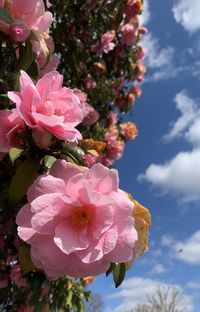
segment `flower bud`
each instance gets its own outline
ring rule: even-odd
[[[18,22],[14,22],[10,25],[9,34],[10,36],[13,41],[19,42],[23,42],[29,37],[30,33],[29,29],[22,23]]]

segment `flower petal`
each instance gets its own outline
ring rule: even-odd
[[[84,249],[88,247],[89,243],[87,236],[87,229],[85,228],[81,229],[78,225],[73,225],[70,221],[66,220],[65,220],[59,224],[55,229],[55,233],[54,240],[55,244],[67,255],[75,251]]]

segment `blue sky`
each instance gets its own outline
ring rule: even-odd
[[[119,171],[121,188],[131,193],[137,200],[150,209],[152,216],[152,225],[149,238],[150,250],[142,258],[138,259],[128,273],[125,282],[116,290],[110,277],[99,276],[91,287],[95,293],[100,293],[104,301],[104,307],[103,311],[124,312],[139,302],[145,302],[145,296],[150,293],[159,285],[172,285],[178,287],[189,312],[200,312],[200,90],[199,86],[200,80],[200,0],[171,0],[165,1],[151,0],[145,1],[145,10],[143,21],[149,30],[149,34],[145,37],[143,45],[149,50],[145,60],[148,70],[143,88],[143,95],[135,104],[133,115],[129,118],[136,123],[140,133],[138,138],[127,145],[124,157],[115,164]]]

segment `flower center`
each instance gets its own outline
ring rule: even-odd
[[[75,208],[70,217],[70,220],[72,224],[79,225],[79,226],[86,225],[90,222],[91,217],[91,213],[87,208],[83,207],[77,207],[79,208]]]

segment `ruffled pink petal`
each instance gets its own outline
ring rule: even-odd
[[[134,247],[134,242],[138,239],[137,232],[133,226],[131,227],[133,228],[129,229],[125,228],[123,232],[122,231],[118,237],[116,247],[109,253],[105,256],[105,260],[109,261],[110,262],[117,262],[121,263],[126,262],[132,260],[134,254],[132,249],[130,247],[132,244]]]
[[[116,192],[118,191],[118,187],[119,181],[118,174],[117,170],[113,169],[109,169],[104,166],[103,165],[98,163],[98,164],[93,165],[90,169],[87,176],[93,183],[93,188],[103,194],[107,194],[111,192],[112,191]]]
[[[64,198],[54,196],[54,198],[52,201],[45,198],[43,199],[48,201],[46,202],[50,205],[49,206],[39,211],[39,213],[34,214],[34,215],[31,220],[31,224],[34,230],[35,230],[39,233],[47,235],[54,235],[56,226],[58,226],[62,221],[70,216],[73,209],[80,206],[80,203],[77,201],[73,201],[73,200],[66,197]],[[33,202],[35,206],[37,206],[37,199]],[[41,200],[39,197],[39,201]]]
[[[88,264],[102,259],[103,257],[115,248],[118,236],[117,228],[118,227],[114,226],[113,227],[106,231],[99,240],[92,240],[89,245],[87,249],[76,252],[76,255],[80,257],[81,261]]]
[[[75,165],[65,161],[66,160],[57,160],[52,166],[48,174],[61,179],[66,182],[72,177],[78,174],[89,171],[88,170],[88,168]]]
[[[56,91],[57,91],[62,87],[63,81],[63,76],[58,73],[58,72],[55,71],[53,72],[48,73],[45,75],[40,79],[38,81],[36,85],[36,87],[41,97],[42,101],[45,100],[49,92]]]
[[[65,194],[65,184],[63,180],[59,178],[54,177],[50,175],[45,174],[43,175],[38,177],[34,182],[29,188],[27,194],[27,198],[29,202],[31,202],[36,198],[44,194],[48,194],[55,193]]]
[[[43,15],[36,20],[32,28],[40,33],[47,32],[48,32],[48,28],[49,28],[52,22],[53,16],[51,12],[45,12]]]
[[[56,245],[51,237],[44,235],[40,235],[38,239],[39,241],[31,247],[31,255],[32,259],[36,261],[36,263],[38,262],[39,267],[47,267],[56,270],[66,267],[66,255],[61,251],[59,249]]]
[[[70,266],[66,266],[65,271],[69,273],[67,274],[73,277],[82,277],[91,276],[89,275],[95,276],[101,273],[106,272],[109,267],[110,263],[109,263],[106,261],[102,260],[98,261],[88,264],[82,262],[75,254],[72,254],[68,256],[71,258],[71,264]]]
[[[63,216],[68,216],[69,214],[69,210],[68,210],[70,207],[80,205],[79,201],[72,199],[74,198],[69,198],[65,195],[63,195],[59,193],[52,193],[50,194],[45,194],[38,197],[31,202],[30,205],[32,213],[37,214],[43,211],[44,210],[49,210],[52,214],[54,210],[55,215],[56,214],[60,214]]]
[[[59,224],[55,229],[54,241],[57,246],[67,255],[77,250],[81,250],[87,248],[89,244],[89,241],[87,237],[87,229],[85,228],[81,229],[78,225],[74,225],[70,222],[71,221],[65,220]]]
[[[25,71],[21,70],[20,73],[21,74],[20,77],[20,84],[21,92],[29,86],[32,85],[32,86],[35,90],[35,87],[32,80],[29,76]]]
[[[66,188],[66,192],[68,196],[71,196],[75,198],[79,198],[80,191],[86,188],[92,188],[92,184],[91,181],[85,179],[85,173],[80,173],[78,174],[73,176],[67,181]],[[89,199],[85,197],[83,197],[83,203],[85,198],[86,203]]]
[[[22,100],[22,98],[20,92],[9,91],[7,94],[9,99],[12,101],[18,106],[21,104]]]
[[[20,209],[16,217],[16,222],[19,226],[18,229],[18,233],[19,237],[25,241],[29,241],[30,243],[30,240],[34,235],[37,232],[32,228],[31,223],[31,218],[33,214],[31,213],[30,206],[31,205],[27,204]]]

